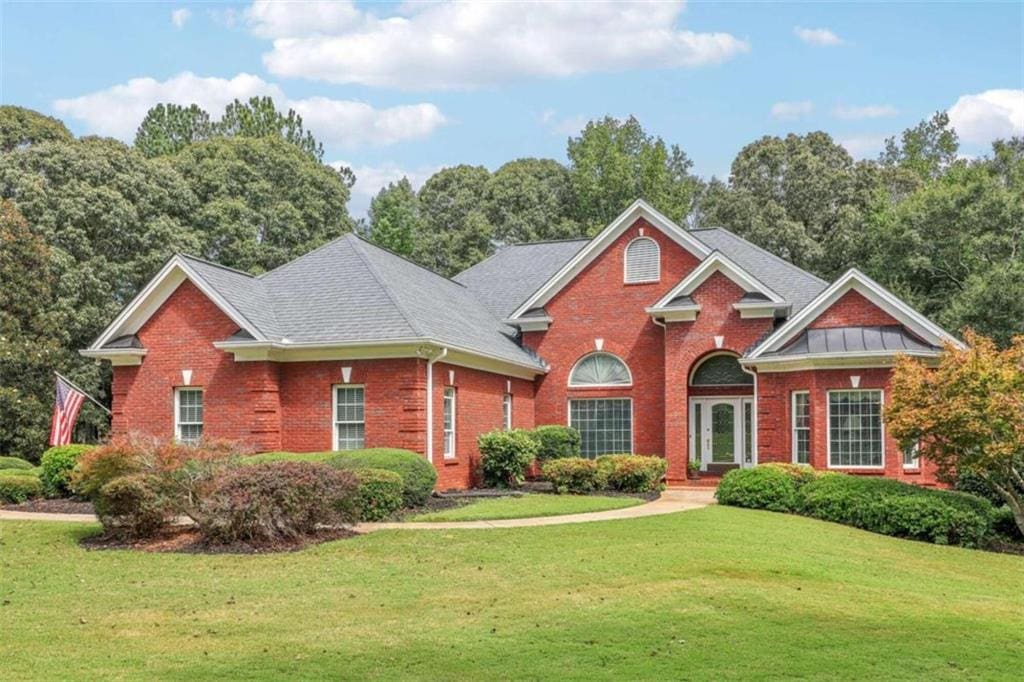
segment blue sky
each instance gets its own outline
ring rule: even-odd
[[[457,163],[480,163],[493,169],[514,157],[543,156],[564,160],[566,141],[590,117],[637,115],[647,130],[683,147],[702,176],[725,175],[738,149],[761,136],[825,129],[858,157],[876,155],[883,140],[938,110],[949,110],[960,131],[965,155],[983,153],[993,137],[1024,133],[1024,3],[782,4],[744,3],[504,3],[448,4],[376,3],[15,2],[1,0],[0,102],[30,107],[62,118],[76,134],[103,133],[130,141],[144,110],[157,101],[198,102],[217,116],[228,99],[267,93],[301,111],[310,130],[325,142],[327,160],[348,162],[360,178],[351,208],[358,216],[381,184],[407,173],[416,184],[438,168]]]

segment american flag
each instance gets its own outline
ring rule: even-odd
[[[86,396],[63,380],[59,375],[56,380],[56,397],[54,407],[50,437],[50,446],[60,446],[70,444],[75,423],[80,409]]]

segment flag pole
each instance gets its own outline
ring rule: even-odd
[[[73,382],[58,372],[54,371],[54,373],[57,377],[65,382],[80,393],[97,406],[109,415],[112,415],[111,411],[106,407],[86,392]]]

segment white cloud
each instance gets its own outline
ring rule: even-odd
[[[684,68],[720,63],[749,50],[749,43],[728,33],[699,33],[675,27],[685,3],[677,1],[657,3],[608,3],[542,2],[525,6],[514,2],[402,4],[395,14],[381,17],[358,9],[351,3],[308,3],[283,5],[269,2],[255,2],[246,13],[254,34],[273,38],[272,50],[263,56],[268,71],[281,76],[406,89],[451,89],[480,87],[517,79],[564,77],[596,72],[611,72],[642,68]]]
[[[408,179],[414,190],[418,190],[429,177],[440,170],[442,166],[423,166],[413,169],[405,169],[394,163],[385,163],[377,166],[363,165],[355,165],[346,161],[337,161],[329,164],[333,167],[347,166],[352,169],[356,176],[356,182],[352,189],[352,195],[349,205],[350,214],[357,218],[365,216],[368,210],[371,200],[379,191],[390,183],[400,181],[404,176]]]
[[[553,134],[569,136],[574,136],[580,133],[589,121],[587,117],[581,114],[567,117],[559,117],[556,111],[548,109],[544,111],[540,117],[540,122],[547,130]]]
[[[806,28],[798,26],[794,28],[794,34],[802,41],[808,44],[827,47],[844,45],[847,42],[841,38],[828,28]]]
[[[853,158],[858,160],[875,157],[883,150],[886,138],[884,135],[861,135],[838,140],[839,144],[844,147]]]
[[[192,13],[188,8],[179,8],[171,11],[171,21],[174,26],[179,29],[183,28],[186,23],[190,18]]]
[[[236,98],[244,100],[254,96],[269,96],[283,102],[283,93],[278,86],[264,81],[258,76],[242,73],[230,79],[198,76],[190,72],[184,72],[165,81],[159,81],[148,77],[131,79],[126,83],[74,98],[56,100],[53,105],[56,112],[83,121],[92,133],[130,140],[149,109],[157,103],[196,104],[217,117],[226,105]]]
[[[318,97],[289,101],[280,87],[249,74],[240,74],[230,79],[198,76],[188,71],[164,81],[147,78],[132,79],[126,83],[75,98],[56,100],[53,107],[61,114],[83,121],[91,132],[131,141],[147,110],[158,103],[197,104],[216,118],[221,114],[225,106],[236,98],[244,101],[253,96],[272,96],[280,108],[293,108],[303,117],[305,127],[324,143],[350,148],[365,145],[386,145],[426,136],[447,121],[435,104],[423,103],[376,109],[367,103]]]
[[[899,113],[897,109],[890,105],[879,105],[849,106],[839,105],[833,108],[833,115],[838,118],[846,120],[854,120],[880,118],[894,116]]]
[[[302,116],[305,127],[325,143],[351,148],[367,144],[384,145],[427,136],[447,121],[437,106],[427,103],[405,105],[382,109],[376,109],[366,103],[355,101],[333,100],[321,96],[302,100],[289,101],[287,105]]]
[[[1005,138],[1024,135],[1024,89],[992,89],[980,93],[961,96],[948,111],[951,124],[956,130],[961,141],[971,144],[987,144],[998,138]]]
[[[812,102],[808,101],[795,101],[791,102],[778,102],[772,105],[770,112],[772,117],[778,120],[795,120],[810,114],[813,110],[814,106]]]

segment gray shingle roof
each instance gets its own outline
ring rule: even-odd
[[[189,266],[263,335],[271,339],[279,338],[281,332],[269,292],[259,279],[246,273],[190,256],[183,255]]]
[[[501,249],[489,258],[456,275],[454,279],[468,288],[498,319],[505,319],[546,282],[588,243],[588,239],[539,242],[507,246]]]
[[[828,286],[827,282],[776,256],[748,241],[722,228],[709,228],[690,231],[693,235],[711,248],[719,251],[766,285],[792,305],[792,313],[799,311]]]
[[[900,325],[883,326],[844,327],[821,329],[807,329],[798,336],[796,340],[777,352],[765,353],[764,357],[792,357],[813,354],[843,354],[869,352],[918,352],[939,351],[937,347],[926,344],[911,335]]]
[[[399,256],[348,234],[258,278],[276,311],[281,336],[294,343],[317,343],[429,339],[519,363],[542,367],[538,359],[514,341],[515,330],[505,325],[462,285],[438,275]]]

